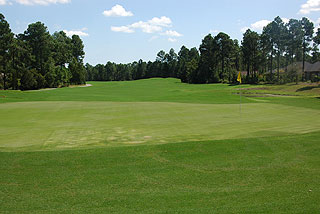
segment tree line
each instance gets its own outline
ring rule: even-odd
[[[28,90],[33,89],[59,87],[67,86],[71,84],[84,84],[86,80],[91,81],[114,81],[135,80],[156,77],[170,77],[179,78],[182,82],[199,84],[208,83],[235,83],[239,71],[246,74],[242,80],[247,83],[256,83],[261,82],[278,83],[295,82],[305,80],[303,73],[306,61],[313,63],[320,60],[319,46],[320,42],[320,28],[315,29],[314,24],[305,17],[300,20],[291,19],[286,23],[278,16],[262,30],[261,34],[249,29],[244,33],[241,43],[235,39],[231,39],[228,34],[221,32],[214,36],[210,34],[204,37],[198,49],[194,47],[189,49],[183,45],[177,54],[173,48],[167,53],[162,50],[157,54],[155,61],[144,62],[143,60],[126,64],[118,64],[111,62],[94,66],[89,64],[83,65],[84,53],[84,45],[79,36],[75,35],[70,38],[62,31],[50,35],[45,25],[41,22],[31,23],[23,34],[13,35],[9,25],[4,16],[0,13],[0,89]],[[280,69],[296,62],[302,62],[302,68],[295,68],[291,66],[291,70],[282,73]]]
[[[134,80],[155,77],[172,77],[181,79],[182,82],[199,84],[208,83],[235,83],[237,78],[237,74],[240,70],[244,74],[243,81],[247,83],[269,82],[270,83],[282,83],[300,81],[304,81],[304,66],[306,61],[313,63],[320,60],[319,46],[320,44],[320,28],[315,32],[314,24],[308,18],[302,18],[301,20],[291,19],[286,23],[279,17],[277,17],[264,28],[261,34],[249,29],[243,34],[243,38],[241,44],[237,39],[232,39],[226,33],[220,32],[214,37],[210,34],[204,37],[198,49],[196,47],[189,49],[183,45],[177,54],[174,49],[170,49],[169,53],[165,53],[162,49],[157,55],[155,61],[144,62],[142,59],[137,62],[125,64],[118,64],[110,62],[104,65],[100,64],[93,66],[89,64],[85,65],[87,73],[87,80],[104,81],[113,81]],[[286,67],[295,62],[302,62],[302,68],[293,68],[289,71],[281,72],[281,68]]]
[[[55,32],[52,36],[48,31],[47,27],[41,22],[32,23],[28,27],[22,34],[15,35],[11,30],[9,24],[5,19],[4,15],[0,13],[0,89],[26,90],[67,86],[71,84],[85,84],[86,72],[83,62],[84,56],[84,46],[82,41],[79,36],[74,35],[70,39],[63,31]]]

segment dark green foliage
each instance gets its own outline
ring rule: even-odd
[[[7,21],[6,21],[4,16],[0,13],[0,77],[2,77],[3,83],[3,88],[6,89],[8,88],[8,84],[10,77],[10,73],[8,68],[9,64],[8,63],[10,55],[9,54],[10,45],[11,45],[13,38],[13,34]]]
[[[310,46],[310,42],[312,41],[314,30],[314,24],[307,19],[308,18],[303,17],[301,21],[303,32],[303,39],[302,43],[303,53],[303,61],[302,72],[304,72],[305,66],[306,56],[307,58],[306,54],[311,50]]]
[[[178,71],[177,76],[182,80],[180,81],[185,83],[188,82],[187,75],[186,63],[189,61],[189,49],[184,46],[182,46],[178,54]]]
[[[290,19],[288,24],[286,25],[288,29],[287,41],[288,45],[288,54],[290,55],[290,59],[291,63],[293,63],[295,59],[294,59],[296,55],[297,61],[299,61],[303,60],[302,59],[301,54],[299,50],[301,50],[302,45],[301,40],[302,42],[303,33],[302,26],[300,21],[295,19]]]
[[[84,46],[82,41],[78,35],[73,35],[72,38],[71,42],[72,56],[79,62],[83,62],[83,60],[85,53],[83,49],[84,49]]]
[[[75,35],[70,38],[62,31],[56,32],[51,36],[48,31],[46,26],[42,22],[37,22],[29,25],[26,31],[22,34],[14,36],[2,14],[0,14],[0,77],[1,81],[0,88],[17,90],[18,89],[25,90],[67,86],[71,84],[85,84],[86,74],[83,64],[84,52],[84,47],[81,38]],[[70,68],[66,65],[70,64]]]
[[[276,81],[279,83],[280,81],[280,61],[283,54],[284,53],[287,41],[287,35],[288,31],[281,18],[278,16],[270,23],[264,28],[263,32],[263,36],[264,44],[265,44],[270,55],[269,54],[270,62],[270,73],[272,76],[271,78],[273,78],[273,62],[274,57],[276,57],[277,77]],[[272,79],[273,82],[276,79]]]
[[[232,40],[229,35],[221,32],[214,37],[210,34],[204,37],[198,51],[196,47],[189,50],[183,45],[177,55],[172,48],[168,53],[162,50],[158,53],[155,62],[146,62],[142,60],[127,64],[117,64],[110,62],[93,66],[88,64],[84,67],[83,63],[84,55],[84,45],[79,36],[75,35],[70,38],[62,31],[56,32],[51,36],[43,23],[37,22],[29,25],[27,30],[14,38],[9,26],[1,13],[1,21],[0,32],[1,36],[0,61],[1,81],[0,88],[22,89],[29,88],[31,84],[23,86],[22,76],[28,71],[35,69],[37,74],[33,75],[37,84],[31,88],[38,89],[44,87],[60,87],[72,84],[84,84],[85,80],[112,81],[134,80],[157,77],[170,77],[179,78],[182,82],[199,84],[208,83],[235,83],[238,71],[246,71],[247,75],[242,78],[244,82],[251,83],[265,82],[278,83],[283,83],[303,80],[307,80],[304,72],[305,61],[316,62],[320,60],[320,56],[318,47],[320,43],[319,32],[313,38],[314,26],[306,17],[299,20],[291,19],[286,25],[279,16],[265,27],[261,35],[256,32],[249,30],[244,34],[240,47],[238,40]],[[295,67],[288,71],[288,66],[302,61],[302,68]]]
[[[53,37],[54,48],[52,53],[54,60],[56,64],[62,67],[64,67],[66,63],[70,62],[70,61],[72,58],[73,54],[70,50],[72,47],[73,49],[72,40],[68,37],[66,36],[65,32],[61,31],[59,32],[55,32],[52,37]]]
[[[23,90],[28,90],[37,89],[38,87],[37,79],[42,79],[37,76],[37,72],[36,69],[31,69],[33,70],[25,70],[22,75],[21,80],[21,84],[20,89]]]
[[[214,47],[214,38],[209,33],[202,41],[202,43],[199,48],[200,54],[199,68],[198,75],[193,79],[192,83],[203,83],[216,82],[216,80],[213,80],[212,76],[215,75],[212,73],[216,72],[215,68],[216,64],[216,53]]]
[[[289,82],[301,80],[304,74],[305,61],[313,62],[317,62],[317,51],[315,47],[313,50],[313,58],[309,55],[311,50],[310,46],[314,28],[313,24],[308,19],[304,17],[300,20],[292,19],[285,25],[280,17],[276,17],[273,22],[272,22],[265,27],[261,36],[261,59],[260,64],[264,66],[261,70],[268,73],[267,77],[267,81],[281,83]],[[302,67],[294,67],[295,64],[299,65],[299,62],[302,62]],[[287,70],[288,66],[292,70]]]
[[[220,32],[214,37],[210,34],[204,37],[198,51],[197,48],[189,49],[183,45],[177,55],[172,48],[167,54],[164,50],[159,51],[154,62],[147,63],[142,61],[125,64],[117,64],[109,62],[105,65],[100,65],[93,66],[86,64],[86,70],[87,80],[110,81],[114,81],[133,80],[156,77],[172,77],[179,78],[181,82],[198,84],[215,83],[236,83],[237,75],[239,71],[243,71],[243,81],[247,83],[255,83],[263,82],[278,83],[297,82],[303,79],[303,69],[293,66],[298,62],[302,62],[306,61],[315,62],[320,59],[318,48],[320,42],[319,31],[313,39],[312,36],[314,26],[308,19],[304,18],[300,20],[291,19],[286,25],[280,17],[277,17],[264,28],[261,35],[249,29],[244,33],[241,45],[239,45],[239,41],[233,40],[225,33]],[[313,40],[312,57],[310,54],[311,49],[310,47],[312,38]]]
[[[257,74],[259,62],[259,56],[260,52],[259,47],[259,41],[260,39],[259,34],[249,29],[244,33],[242,44],[243,62],[246,67],[247,74],[246,79],[247,82],[255,82]]]
[[[76,60],[76,58],[73,58],[72,62],[69,65],[69,69],[71,73],[72,76],[70,80],[72,84],[84,84],[85,82],[85,69],[82,63]]]
[[[168,55],[167,54],[168,66],[168,72],[170,77],[175,77],[176,79],[177,75],[178,58],[178,56],[175,52],[173,48],[171,48]]]
[[[313,63],[318,62],[316,61],[320,61],[319,44],[320,46],[320,29],[319,27],[314,38],[313,39],[313,48],[312,59]]]
[[[23,71],[30,68],[30,66],[34,60],[34,56],[31,53],[31,48],[23,41],[22,36],[23,35],[18,35],[17,37],[12,40],[11,46],[9,50],[10,58],[9,62],[9,66],[12,77],[10,82],[11,84],[11,88],[15,90],[21,89],[20,88],[21,84],[20,80],[23,74]]]
[[[191,61],[186,62],[186,76],[189,83],[194,83],[194,82],[192,81],[197,80],[198,76],[199,68],[199,61],[197,59],[193,58],[192,60],[191,58]],[[195,84],[196,83],[198,82],[195,82]]]
[[[233,48],[234,44],[232,39],[230,39],[229,35],[226,34],[221,32],[214,38],[217,51],[217,58],[220,65],[221,69],[219,72],[219,79],[222,80],[226,77],[225,76],[230,72],[226,72],[229,67],[231,57],[233,52]]]
[[[56,82],[57,76],[57,75],[55,71],[56,70],[52,70],[48,72],[47,72],[45,76],[45,79],[48,87],[51,88],[58,87],[57,80]]]
[[[30,24],[27,29],[24,33],[24,41],[31,47],[32,53],[35,57],[35,60],[31,67],[33,67],[43,75],[44,75],[48,72],[45,68],[45,64],[48,62],[52,54],[51,49],[52,51],[52,38],[47,30],[47,28],[44,24],[40,22],[35,22],[37,23]]]
[[[123,71],[126,72],[129,76],[125,76],[126,81],[127,80],[130,79],[130,71],[131,71],[132,77],[133,80],[144,79],[146,75],[147,69],[147,63],[140,59],[138,62],[133,62],[133,63],[131,67],[132,68],[128,68],[129,72]]]

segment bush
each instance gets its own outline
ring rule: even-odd
[[[35,76],[34,78],[34,73],[38,72],[34,69],[30,70],[24,70],[23,73],[21,80],[20,90],[28,90],[37,89],[37,82]]]
[[[316,75],[313,75],[311,78],[311,82],[320,82],[320,76]]]

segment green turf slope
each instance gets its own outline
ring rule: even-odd
[[[92,87],[31,91],[0,91],[0,213],[226,213],[320,213],[320,191],[319,187],[320,173],[320,98],[303,96],[285,97],[242,97],[242,106],[240,111],[238,90],[239,86],[230,86],[221,84],[203,85],[193,85],[183,84],[175,79],[155,79],[127,82],[91,82]],[[251,87],[243,84],[242,88]]]
[[[117,82],[88,82],[94,86],[90,87],[60,88],[51,90],[17,91],[0,91],[0,103],[12,102],[39,101],[86,101],[131,102],[169,102],[214,104],[235,104],[239,103],[239,96],[235,94],[234,89],[239,87],[228,86],[227,84],[195,85],[181,83],[180,80],[171,78],[166,79],[158,78],[144,80]],[[242,101],[246,103],[252,101],[244,98]]]

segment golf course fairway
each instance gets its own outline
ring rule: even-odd
[[[1,120],[0,139],[0,213],[320,213],[320,208],[320,96],[292,96],[242,96],[240,104],[239,87],[225,84],[194,85],[184,84],[176,79],[155,78],[128,82],[88,82],[93,86],[31,91],[0,91],[0,116]],[[254,86],[242,85],[242,90]]]

